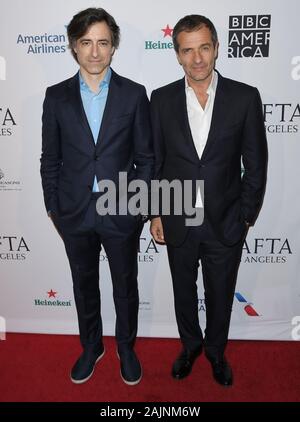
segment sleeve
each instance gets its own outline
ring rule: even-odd
[[[55,210],[56,206],[56,201],[58,181],[60,168],[62,163],[60,130],[55,111],[55,101],[51,96],[48,87],[43,104],[42,127],[42,152],[40,162],[40,171],[45,204],[47,212]]]
[[[241,205],[244,218],[250,225],[253,225],[261,208],[265,191],[267,172],[267,142],[264,123],[261,98],[257,89],[254,89],[252,98],[249,103],[243,132],[242,149],[242,160],[245,171],[242,180],[242,184]]]

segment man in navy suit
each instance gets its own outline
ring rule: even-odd
[[[96,203],[101,194],[101,181],[108,180],[114,182],[118,194],[119,172],[126,173],[128,182],[138,179],[149,184],[154,169],[150,120],[149,102],[144,87],[115,73],[110,66],[113,55],[119,44],[119,29],[113,17],[101,8],[89,8],[74,16],[67,29],[71,51],[80,68],[75,76],[47,89],[43,109],[41,173],[45,204],[47,211],[63,240],[70,265],[79,324],[80,338],[83,351],[71,371],[71,381],[78,384],[87,381],[92,375],[96,364],[104,354],[102,338],[102,324],[100,308],[99,273],[99,258],[101,246],[105,248],[111,273],[116,314],[116,338],[121,367],[121,377],[126,384],[135,385],[141,380],[142,372],[140,363],[134,351],[136,337],[139,301],[137,282],[137,257],[139,237],[143,226],[143,216],[125,215],[99,215],[96,211]]]
[[[154,91],[151,98],[151,107],[156,164],[155,173],[157,179],[178,180],[204,181],[204,197],[194,189],[193,194],[193,204],[199,209],[204,206],[204,220],[202,225],[186,226],[186,214],[162,215],[151,220],[151,233],[157,242],[166,243],[173,284],[176,318],[183,349],[171,368],[174,379],[182,379],[190,374],[194,362],[204,347],[205,353],[211,364],[215,380],[224,387],[233,383],[232,370],[224,355],[228,334],[237,273],[241,257],[243,241],[249,226],[254,224],[262,203],[266,180],[267,147],[260,96],[256,88],[223,77],[214,69],[218,51],[218,39],[216,30],[212,22],[204,16],[191,15],[183,18],[175,25],[173,32],[173,42],[178,61],[185,73],[184,78]],[[206,322],[205,339],[199,324],[197,285],[199,260],[201,260],[206,306]],[[244,166],[244,174],[241,178],[241,158]]]

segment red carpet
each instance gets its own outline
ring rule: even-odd
[[[139,385],[131,387],[124,384],[119,376],[119,363],[116,353],[115,342],[112,337],[105,337],[106,354],[99,363],[92,378],[86,384],[74,385],[69,379],[69,371],[81,351],[78,336],[14,334],[8,334],[5,341],[0,341],[0,402],[18,401],[57,402],[116,402],[200,402],[223,401],[233,402],[242,401],[275,401],[279,402],[300,401],[300,342],[230,341],[227,350],[227,357],[233,368],[234,374],[234,385],[230,388],[224,388],[215,383],[212,377],[209,363],[203,355],[196,362],[191,375],[184,380],[178,381],[171,379],[170,368],[180,349],[179,341],[172,339],[152,339],[144,338],[138,339],[136,348],[143,367],[144,377]]]

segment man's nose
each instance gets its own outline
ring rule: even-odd
[[[202,60],[202,56],[200,52],[199,51],[195,51],[194,56],[194,60],[196,63],[200,63]]]
[[[99,47],[97,43],[94,43],[92,46],[92,53],[93,57],[97,57],[99,54]]]

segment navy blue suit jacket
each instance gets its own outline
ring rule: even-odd
[[[79,225],[84,216],[92,195],[92,188],[95,174],[98,181],[105,179],[114,181],[118,189],[118,178],[119,172],[127,172],[128,180],[140,179],[149,183],[153,175],[154,162],[151,131],[149,103],[144,86],[118,75],[113,70],[108,95],[98,139],[96,146],[85,114],[80,93],[79,74],[47,89],[43,107],[43,115],[41,169],[42,184],[46,209],[52,213],[62,227],[72,229]]]

